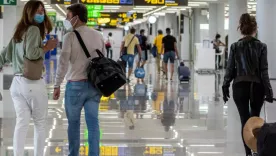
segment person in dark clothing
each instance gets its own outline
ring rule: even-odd
[[[178,68],[178,76],[180,81],[189,81],[190,79],[190,69],[186,66],[185,66],[184,62],[181,62],[179,67]]]
[[[175,37],[171,35],[171,29],[169,28],[166,29],[166,34],[167,34],[162,40],[162,52],[164,49],[164,55],[163,60],[164,64],[165,78],[168,79],[168,68],[167,66],[170,59],[171,67],[171,76],[170,80],[172,81],[174,71],[174,67],[175,57],[179,58],[177,46],[177,41]]]
[[[140,39],[139,37],[140,41],[140,46],[142,50],[142,53],[141,60],[142,58],[141,62],[142,60],[141,67],[143,67],[145,65],[148,59],[147,46],[147,40],[148,40],[146,36],[145,35],[145,30],[143,29],[141,30],[140,31]]]
[[[241,123],[243,128],[249,118],[255,116],[259,117],[262,106],[265,100],[271,103],[273,102],[273,91],[270,83],[268,71],[267,52],[267,46],[263,43],[257,39],[255,37],[257,30],[257,23],[255,18],[246,13],[241,16],[239,29],[244,37],[237,42],[232,44],[230,49],[230,53],[223,85],[222,89],[223,91],[223,98],[226,103],[230,97],[229,93],[229,89],[231,81],[233,81],[233,97],[239,112]],[[245,143],[246,156],[252,156],[251,151]]]
[[[108,34],[107,40],[106,38],[105,45],[107,54],[107,58],[108,58],[112,59],[113,55],[113,47],[115,43],[112,37],[113,35],[110,31]]]
[[[212,41],[214,49],[215,49],[216,54],[219,54],[221,52],[219,48],[221,46],[225,46],[225,44],[220,40],[221,36],[220,34],[216,34],[216,36],[214,40]],[[221,55],[216,55],[216,69],[217,69],[221,68],[221,64],[220,66],[221,60]]]

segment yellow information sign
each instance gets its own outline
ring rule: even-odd
[[[56,153],[59,153],[63,150],[59,147],[56,147],[55,150]]]
[[[79,154],[82,155],[86,154],[85,153],[85,147],[83,146],[81,146],[79,150]]]
[[[155,5],[153,4],[157,5],[155,4],[164,5],[165,4],[165,0],[145,0],[145,2],[147,2],[148,4],[152,4]]]
[[[144,154],[149,155],[162,155],[163,153],[163,147],[146,147],[144,153]]]
[[[118,156],[118,147],[107,146],[103,146],[101,147],[100,148],[100,155],[103,156]]]

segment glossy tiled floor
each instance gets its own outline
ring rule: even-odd
[[[109,98],[102,98],[99,113],[101,132],[101,156],[245,156],[240,137],[240,128],[239,119],[236,108],[231,100],[226,106],[221,100],[221,91],[220,91],[223,75],[223,70],[214,75],[200,75],[193,73],[190,83],[180,84],[175,75],[174,82],[169,82],[165,81],[162,75],[158,74],[155,67],[154,59],[152,57],[146,67],[147,75],[145,80],[145,84],[138,84],[136,79],[132,78],[131,84],[126,85],[116,92],[115,95]],[[49,96],[48,136],[46,141],[45,152],[45,156],[62,156],[68,154],[67,125],[68,127],[66,116],[64,110],[64,101],[62,96],[60,101],[52,101],[53,81],[55,73],[56,63],[56,58],[46,62],[47,71],[45,78],[47,84]],[[4,91],[3,110],[4,116],[1,121],[1,155],[6,156],[12,156],[12,143],[13,131],[15,123],[15,115],[13,109],[13,105],[8,96],[8,90]],[[88,148],[87,144],[87,131],[83,114],[82,113],[81,142],[80,156],[86,156]],[[31,124],[27,138],[25,156],[33,156],[33,124]],[[135,120],[135,127],[133,131],[129,129],[128,119],[124,115],[128,111],[133,112],[133,116]],[[146,87],[146,92],[138,94],[137,89],[141,87]],[[62,87],[62,94],[64,97],[64,84]]]

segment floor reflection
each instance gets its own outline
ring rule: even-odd
[[[134,77],[131,78],[131,83],[124,86],[115,93],[109,97],[102,97],[100,103],[99,114],[101,133],[101,156],[206,156],[222,156],[231,153],[238,156],[242,152],[227,151],[228,137],[233,135],[227,132],[228,121],[226,116],[229,114],[228,105],[224,105],[221,99],[221,85],[224,72],[220,72],[210,75],[200,75],[196,73],[192,73],[192,77],[190,83],[179,83],[175,74],[173,83],[165,80],[163,75],[158,74],[154,64],[155,60],[152,57],[145,68],[147,75],[143,83],[138,83]],[[54,79],[56,68],[56,58],[45,62],[46,71],[45,74],[45,80],[47,84],[49,98],[48,125],[48,136],[46,142],[45,155],[50,156],[68,155],[67,125],[68,125],[64,109],[64,96],[65,84],[62,84],[62,95],[59,101],[52,100]],[[12,103],[8,103],[4,108],[4,112],[9,110],[10,118],[4,118],[1,123],[2,155],[8,156],[13,154],[12,140],[15,121],[15,117],[12,113]],[[82,113],[81,136],[81,143],[80,156],[87,156],[88,151],[87,134],[87,130],[84,118],[84,113]],[[25,156],[33,156],[33,123],[31,123],[28,134],[26,144],[26,151]],[[236,122],[234,120],[231,126],[235,127]],[[238,139],[238,136],[233,137]]]

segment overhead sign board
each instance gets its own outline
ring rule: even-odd
[[[96,10],[100,11],[104,9],[103,5],[86,5],[88,12],[91,11]]]
[[[110,13],[108,12],[101,12],[100,15],[100,17],[104,17],[117,18],[127,18],[134,19],[143,18],[143,14],[141,13],[135,13],[119,12]]]
[[[135,0],[79,0],[80,3],[87,4],[93,4],[108,5],[133,5],[134,3],[133,1]]]
[[[0,0],[0,5],[17,5],[17,0]]]
[[[57,23],[56,22],[56,12],[47,12],[47,14],[53,24]]]
[[[139,18],[143,18],[143,14],[141,13],[134,13],[118,12],[114,13],[104,12],[99,12],[99,14],[95,14],[92,12],[93,13],[88,12],[88,22],[87,24],[91,26],[92,25],[101,25],[116,26],[119,24],[124,25],[124,24],[130,22],[134,22],[132,21]]]
[[[188,0],[51,0],[51,4],[63,4],[67,5],[74,4],[79,2],[80,3],[90,5],[125,5],[144,6],[166,6],[187,6],[188,4]],[[0,0],[0,4],[1,6],[1,1],[17,1],[15,0]]]
[[[73,4],[78,3],[78,0],[51,0],[51,4],[60,4],[69,5]]]
[[[163,6],[187,6],[188,4],[188,0],[135,0],[134,5],[149,6],[149,5],[156,6],[156,5]]]

